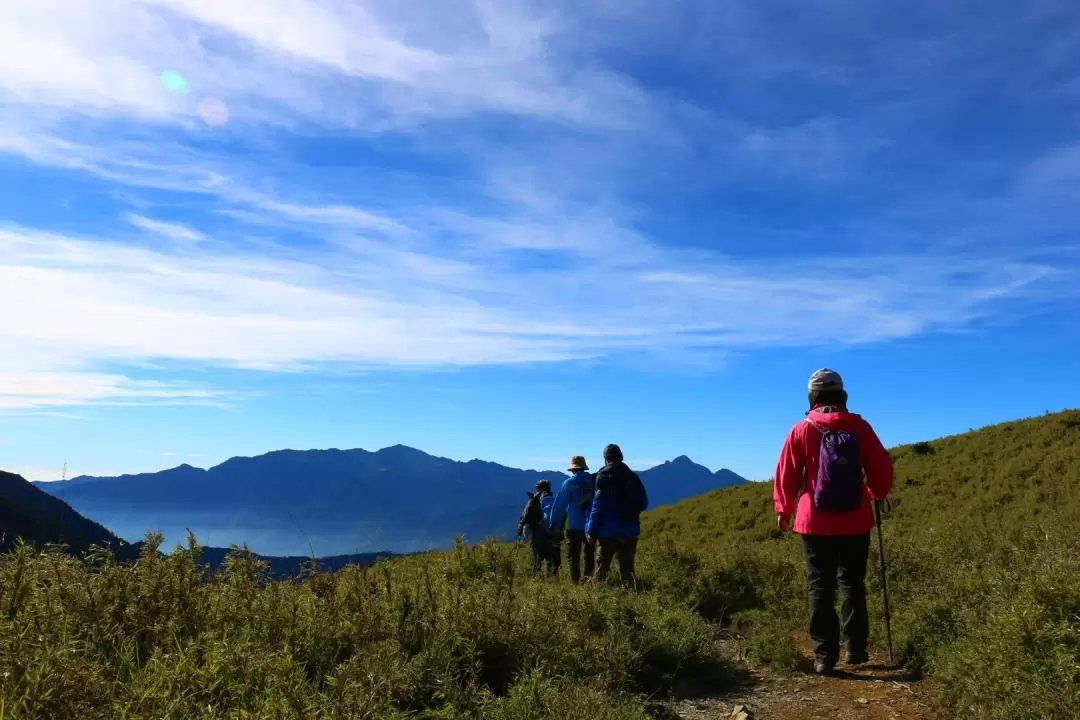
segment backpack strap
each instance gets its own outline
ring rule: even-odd
[[[803,472],[803,484],[801,490],[800,488],[799,496],[808,492],[809,492],[809,472],[808,467],[804,467]],[[823,438],[827,430],[820,425],[812,420],[807,416],[804,421],[819,432]]]

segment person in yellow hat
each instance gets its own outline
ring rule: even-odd
[[[564,481],[556,496],[551,514],[551,524],[553,529],[561,529],[565,524],[567,541],[567,555],[571,580],[577,584],[582,577],[581,558],[584,552],[584,572],[586,577],[593,576],[595,565],[595,552],[586,539],[585,526],[595,489],[595,477],[590,473],[586,460],[583,456],[577,455],[571,458],[568,465],[568,471],[572,475]]]

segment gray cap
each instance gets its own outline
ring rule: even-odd
[[[844,388],[843,381],[839,373],[829,369],[823,368],[813,373],[810,378],[808,384],[808,389],[812,391],[817,390],[841,390]]]

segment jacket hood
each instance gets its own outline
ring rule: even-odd
[[[810,411],[807,415],[808,419],[815,424],[823,427],[832,428],[849,428],[861,425],[863,421],[860,415],[846,411],[834,412],[822,412],[819,406]]]

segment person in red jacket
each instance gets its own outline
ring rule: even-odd
[[[835,598],[837,583],[842,593],[842,627],[848,664],[866,663],[869,625],[866,601],[865,578],[874,519],[872,500],[884,500],[893,486],[893,461],[869,423],[847,409],[848,395],[839,374],[827,368],[814,372],[808,383],[809,410],[806,418],[791,428],[779,458],[774,481],[774,503],[779,531],[792,530],[802,536],[811,615],[810,631],[815,657],[815,673],[831,674],[839,658],[841,627],[836,614]]]

